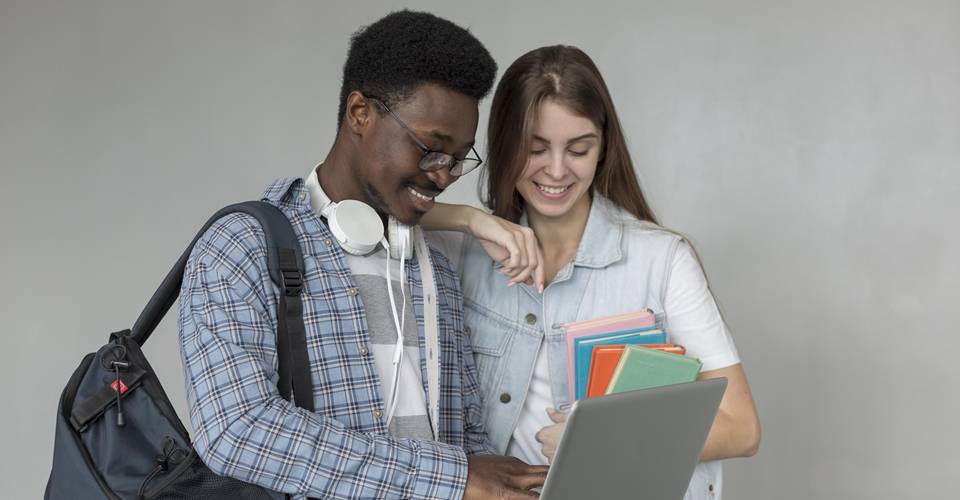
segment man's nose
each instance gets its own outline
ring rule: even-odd
[[[450,167],[445,167],[434,171],[426,172],[427,176],[436,186],[442,190],[447,188],[451,184],[459,178],[450,174]]]

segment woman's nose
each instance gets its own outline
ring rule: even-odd
[[[551,177],[556,179],[560,179],[564,176],[566,169],[564,162],[565,160],[563,152],[551,152],[549,164],[545,168],[547,174]]]

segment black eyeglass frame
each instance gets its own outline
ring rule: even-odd
[[[367,97],[367,99],[376,103],[384,109],[402,128],[422,153],[418,168],[422,171],[430,172],[449,167],[451,176],[460,177],[474,170],[484,162],[473,146],[470,151],[477,157],[473,158],[458,158],[448,153],[431,149],[424,145],[403,121],[400,117],[395,114],[386,104],[377,98]]]

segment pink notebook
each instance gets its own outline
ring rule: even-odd
[[[649,309],[643,309],[636,311],[587,320],[572,322],[561,325],[566,333],[588,334],[599,333],[610,331],[648,327],[653,325],[655,321],[654,313]]]
[[[567,367],[570,401],[574,401],[573,341],[576,337],[633,329],[647,328],[655,325],[655,315],[649,308],[636,311],[587,320],[572,322],[561,325],[565,333],[567,352]]]

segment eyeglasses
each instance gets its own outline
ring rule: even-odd
[[[432,150],[422,143],[403,121],[383,102],[375,98],[368,97],[368,99],[378,104],[396,121],[412,140],[422,154],[418,167],[422,171],[430,172],[448,168],[451,176],[458,177],[464,175],[477,168],[483,161],[475,149],[470,147],[475,158],[457,158],[450,154],[440,151]]]

